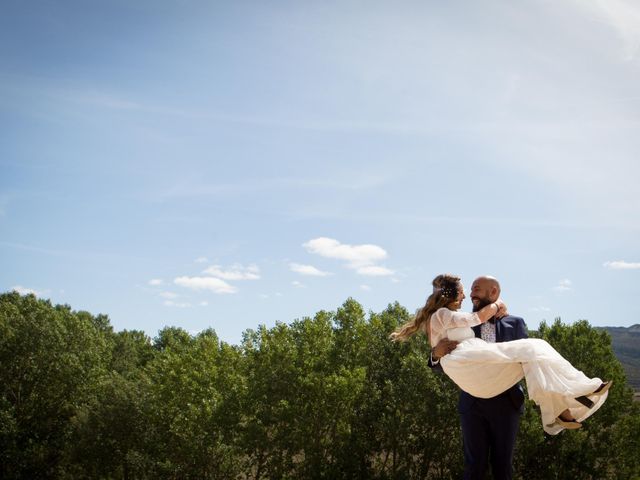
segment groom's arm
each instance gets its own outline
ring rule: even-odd
[[[511,400],[513,404],[515,409],[519,411],[521,415],[524,411],[524,403],[525,397],[521,382],[520,382],[515,385],[509,390]],[[516,334],[515,339],[524,339],[528,338],[528,331],[524,320],[519,317],[515,317],[515,324]]]
[[[428,361],[428,367],[438,370],[442,370],[440,363],[440,359],[445,355],[449,353],[457,347],[458,341],[449,340],[445,338],[445,339],[440,340],[438,344],[432,348]]]
[[[524,319],[517,317],[517,338],[520,339],[524,339],[528,338],[528,332]]]

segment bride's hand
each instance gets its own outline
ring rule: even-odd
[[[498,307],[498,311],[495,317],[499,319],[504,317],[508,315],[507,306],[502,299],[499,299],[495,302]]]

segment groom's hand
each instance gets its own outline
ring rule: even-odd
[[[450,340],[445,338],[445,339],[440,340],[438,344],[433,348],[431,352],[431,356],[433,360],[438,360],[445,355],[450,353],[452,351],[457,347],[458,343],[457,341]]]

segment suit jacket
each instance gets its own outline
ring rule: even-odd
[[[491,401],[505,395],[509,397],[514,407],[521,413],[524,411],[524,393],[520,385],[516,384],[508,390],[497,396],[490,399],[479,399],[461,390],[458,407],[460,413],[462,413],[469,410],[475,401],[482,401],[491,407],[494,402],[499,409],[497,402]],[[509,315],[496,321],[496,342],[509,341],[528,338],[525,322],[522,318]],[[481,326],[472,327],[477,338],[481,338]],[[437,370],[443,369],[439,364],[433,364],[430,357],[428,361],[429,366]],[[501,406],[503,402],[499,402]]]
[[[522,318],[509,315],[495,321],[496,329],[496,342],[502,342],[528,338],[525,322]],[[487,402],[485,404],[491,406],[493,400],[499,397],[508,396],[515,409],[522,413],[524,409],[524,393],[520,384],[517,384],[496,397],[489,399],[479,399],[461,390],[458,407],[461,413],[466,411],[477,401]],[[477,338],[481,338],[481,326],[472,327]]]

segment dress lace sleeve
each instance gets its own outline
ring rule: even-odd
[[[460,312],[455,312],[445,308],[440,308],[433,316],[432,323],[435,319],[440,330],[447,330],[452,328],[465,327],[472,327],[480,324],[481,323],[480,319],[476,313]]]
[[[446,331],[453,328],[466,327],[472,327],[481,323],[480,319],[476,313],[456,312],[450,310],[446,308],[441,308],[434,313],[431,317],[430,324],[430,333],[429,337],[431,346],[434,347],[441,339],[446,337]]]

